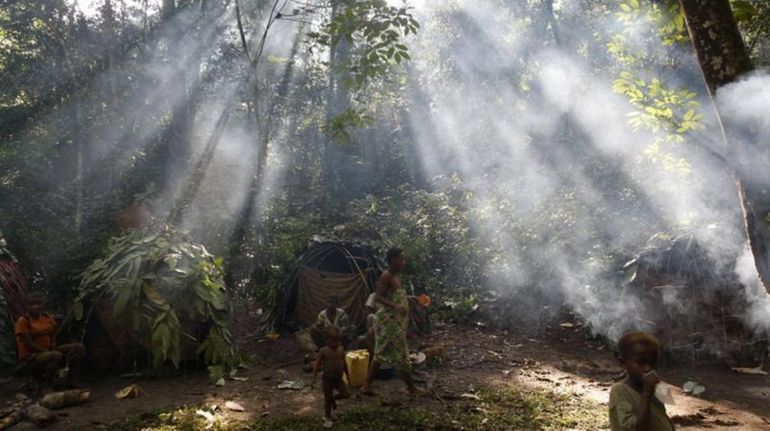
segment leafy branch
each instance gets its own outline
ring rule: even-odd
[[[124,236],[112,238],[103,258],[95,261],[81,275],[80,291],[74,305],[75,320],[87,320],[96,305],[102,300],[111,301],[114,319],[126,330],[134,334],[140,343],[145,342],[152,358],[152,368],[156,370],[169,360],[177,368],[182,358],[182,338],[198,343],[197,354],[202,355],[213,379],[218,380],[233,372],[241,363],[241,358],[235,345],[229,327],[229,312],[223,280],[222,259],[211,256],[203,246],[189,242],[185,236],[167,226],[159,232],[144,230],[133,231]],[[201,341],[197,333],[187,333],[184,329],[208,327]],[[92,307],[86,315],[85,306]]]

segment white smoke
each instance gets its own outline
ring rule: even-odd
[[[672,153],[687,161],[683,168],[665,168],[644,158],[654,137],[650,133],[632,130],[626,115],[634,109],[625,98],[612,92],[613,68],[576,54],[579,43],[555,44],[546,28],[540,34],[527,17],[512,16],[493,1],[455,1],[438,5],[421,4],[418,10],[423,26],[417,42],[413,44],[415,62],[411,78],[420,97],[414,97],[411,121],[423,165],[431,176],[458,172],[474,197],[478,217],[473,221],[485,242],[500,247],[508,261],[490,263],[491,289],[507,292],[528,308],[534,293],[557,300],[561,297],[598,332],[614,338],[630,327],[639,327],[657,315],[633,294],[627,293],[602,261],[602,249],[627,250],[640,247],[662,225],[692,231],[720,270],[729,272],[739,267],[746,296],[753,304],[746,321],[755,329],[767,314],[766,294],[744,274],[746,255],[736,262],[745,246],[738,201],[718,129],[714,124],[709,98],[700,98],[707,131],[690,133],[684,148],[673,148]],[[720,97],[720,112],[750,122],[752,127],[767,130],[770,119],[770,85],[765,78],[755,78],[726,89]],[[569,23],[580,22],[580,17],[561,16],[561,36],[579,34],[593,25],[607,29],[618,25],[611,17],[583,18],[585,28],[571,28]],[[527,238],[528,249],[521,248],[521,236],[534,235],[526,226],[551,221],[559,224],[535,233],[543,236]],[[615,182],[601,182],[594,169],[613,165]],[[542,214],[543,206],[558,200],[569,214]],[[681,74],[696,78],[699,74],[694,58],[683,63]],[[669,292],[662,297],[674,309],[683,307],[681,298]],[[562,231],[570,232],[563,251],[555,248],[563,238],[549,237]],[[642,192],[641,196],[623,195],[625,182]],[[704,95],[701,80],[690,80],[690,88]],[[557,142],[569,126],[570,141]],[[690,50],[682,52],[683,58],[694,57]],[[636,208],[623,199],[640,201]],[[676,86],[686,78],[671,78]],[[577,10],[561,8],[563,15]]]

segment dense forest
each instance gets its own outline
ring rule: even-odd
[[[310,237],[344,224],[406,249],[414,263],[409,273],[413,283],[463,309],[503,296],[523,305],[511,318],[543,305],[570,302],[588,316],[599,310],[620,315],[612,264],[646,246],[648,239],[692,232],[703,238],[726,271],[732,271],[743,248],[740,206],[732,181],[730,153],[723,143],[678,3],[672,2],[444,2],[440,5],[372,2],[302,4],[277,2],[143,2],[109,1],[5,1],[2,10],[2,183],[2,230],[25,270],[41,288],[66,303],[78,285],[77,276],[117,232],[116,217],[133,203],[146,206],[157,224],[171,224],[187,231],[214,254],[225,257],[231,287],[269,307],[292,259]],[[736,19],[753,64],[760,69],[770,63],[770,9],[762,2],[733,2]],[[758,74],[723,96],[726,113],[762,126],[764,78]],[[755,132],[758,146],[766,129]]]
[[[709,327],[730,317],[750,351],[723,346],[710,329],[702,329],[697,348],[713,356],[765,358],[770,334],[770,3],[762,0],[0,0],[0,228],[32,291],[45,292],[51,308],[80,320],[93,292],[106,285],[120,303],[121,289],[101,268],[152,231],[159,248],[188,243],[191,269],[227,289],[227,310],[218,297],[205,297],[212,306],[202,313],[221,323],[221,333],[209,341],[231,341],[228,325],[217,319],[259,314],[260,331],[283,331],[286,290],[299,259],[314,238],[360,242],[384,259],[388,247],[402,247],[408,261],[404,278],[411,291],[432,297],[432,320],[537,332],[568,315],[582,322],[586,337],[613,344],[628,329],[652,330],[671,320]],[[178,360],[184,348],[166,340],[159,328],[178,326],[167,312],[151,343],[164,353],[154,358]],[[154,259],[152,249],[124,255]],[[236,365],[232,357],[216,378]]]

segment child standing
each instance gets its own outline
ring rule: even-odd
[[[655,388],[661,381],[655,371],[660,354],[660,345],[657,339],[651,335],[643,332],[631,332],[624,335],[619,342],[620,360],[628,375],[625,380],[612,386],[609,401],[609,410],[610,422],[612,431],[673,431],[674,427],[666,413],[665,406],[654,396]]]
[[[349,398],[351,394],[348,386],[343,380],[343,373],[350,382],[350,378],[345,360],[345,352],[342,343],[342,333],[339,327],[335,326],[330,326],[325,330],[326,346],[319,351],[314,366],[314,373],[312,379],[311,387],[315,385],[316,378],[319,370],[323,369],[322,382],[322,387],[324,395],[324,405],[325,409],[324,428],[331,428],[333,424],[331,412],[337,407],[336,400]],[[339,392],[337,395],[332,394],[335,389]]]

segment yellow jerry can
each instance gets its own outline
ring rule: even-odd
[[[352,387],[361,386],[365,382],[369,364],[369,352],[365,349],[351,351],[346,353],[345,359],[351,381],[347,383]]]

